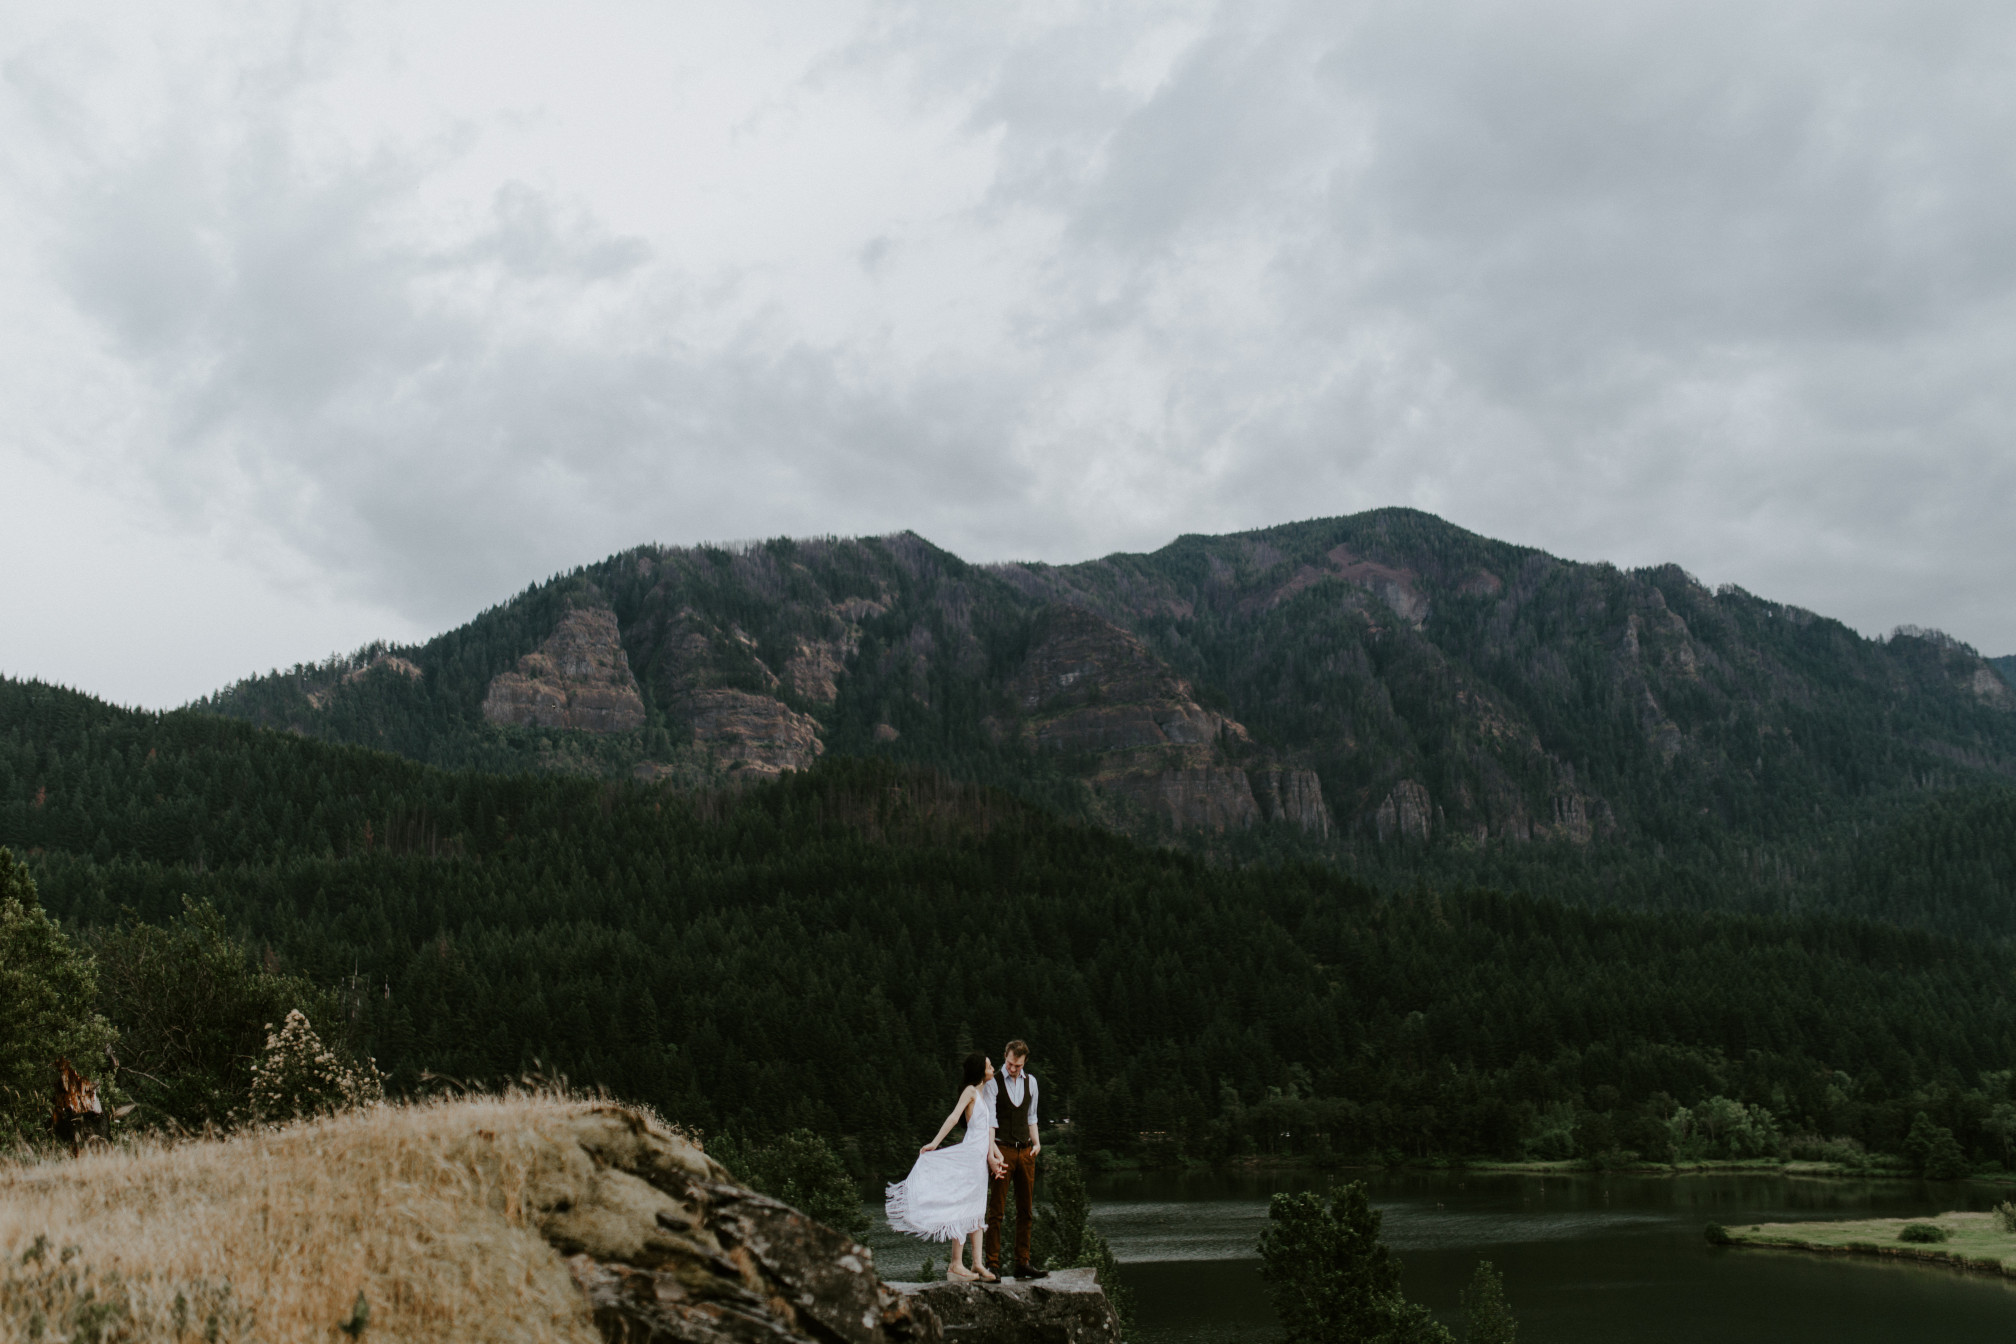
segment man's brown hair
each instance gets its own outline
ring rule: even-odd
[[[1029,1053],[1029,1048],[1027,1042],[1020,1039],[1016,1039],[1008,1042],[1004,1048],[1004,1059],[1010,1056],[1018,1056],[1026,1059]]]

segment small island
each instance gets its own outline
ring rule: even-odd
[[[1855,1254],[1911,1259],[1948,1265],[1957,1269],[2016,1277],[2016,1230],[2001,1212],[1946,1212],[1933,1217],[1775,1223],[1726,1227],[1710,1223],[1707,1237],[1712,1244],[1789,1249],[1830,1254]]]

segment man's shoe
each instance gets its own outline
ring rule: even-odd
[[[1049,1277],[1048,1271],[1036,1268],[1030,1264],[1022,1263],[1015,1266],[1014,1277],[1018,1280],[1031,1280]]]

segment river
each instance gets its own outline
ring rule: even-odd
[[[1837,1344],[2008,1337],[2016,1328],[2016,1282],[1927,1266],[1706,1246],[1703,1225],[1926,1214],[1990,1207],[2008,1192],[1967,1185],[1764,1176],[1491,1175],[1359,1172],[1384,1216],[1384,1241],[1403,1257],[1406,1292],[1456,1325],[1458,1295],[1480,1259],[1491,1259],[1503,1275],[1525,1344],[1665,1343],[1776,1344],[1807,1340]],[[1279,1336],[1257,1270],[1257,1243],[1272,1192],[1323,1187],[1332,1177],[1315,1172],[1107,1174],[1093,1183],[1094,1221],[1115,1248],[1137,1310],[1133,1344],[1227,1344]],[[924,1248],[887,1232],[879,1227],[869,1239],[887,1278],[914,1276]]]

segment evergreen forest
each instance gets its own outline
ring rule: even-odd
[[[960,1055],[1026,1036],[1045,1087],[1045,1121],[1081,1155],[1175,1162],[1262,1154],[1339,1161],[1544,1157],[1609,1161],[1784,1154],[1845,1159],[1920,1151],[1936,1129],[1967,1166],[2016,1162],[2016,947],[2004,938],[2016,851],[2016,792],[1987,781],[1924,791],[1846,846],[1832,875],[1839,905],[1775,911],[1606,904],[1458,883],[1374,880],[1332,860],[1198,853],[1055,813],[1007,789],[913,762],[836,753],[772,782],[698,789],[591,773],[460,770],[194,711],[134,712],[36,682],[0,681],[0,842],[25,864],[36,902],[99,967],[92,1010],[134,1051],[179,1039],[172,966],[204,984],[214,1030],[180,1059],[199,1081],[125,1079],[164,1122],[228,1118],[247,1048],[288,1004],[380,1069],[393,1094],[546,1075],[651,1104],[672,1119],[744,1144],[806,1129],[827,1139],[861,1179],[899,1173],[950,1101]],[[1523,851],[1569,869],[1581,848],[1535,844]]]

